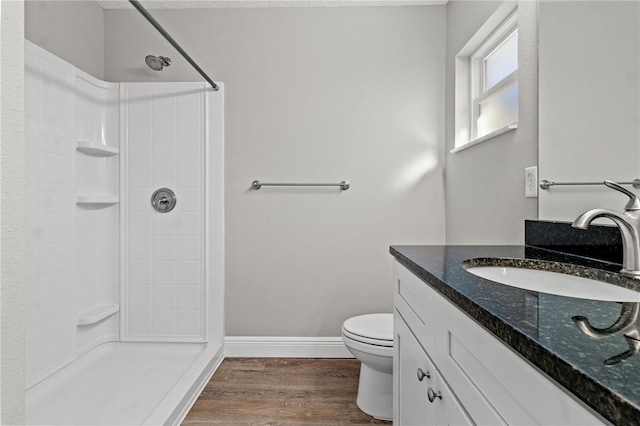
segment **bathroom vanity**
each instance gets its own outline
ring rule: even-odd
[[[640,353],[609,365],[603,362],[630,349],[622,334],[616,333],[596,339],[579,330],[571,319],[578,316],[587,317],[593,326],[605,329],[616,322],[621,314],[621,303],[591,300],[548,294],[507,286],[472,275],[462,265],[466,260],[484,258],[507,258],[525,262],[543,261],[594,268],[614,278],[619,265],[528,246],[393,246],[390,251],[394,258],[394,424],[403,425],[431,424],[555,424],[570,425],[605,424],[628,425],[640,423]]]

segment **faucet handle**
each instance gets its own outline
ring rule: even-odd
[[[629,197],[629,200],[625,206],[625,211],[636,211],[640,210],[640,199],[637,195],[623,187],[617,183],[613,181],[608,180],[604,180],[604,185],[610,188],[621,192]]]

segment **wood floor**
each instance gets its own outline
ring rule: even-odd
[[[222,363],[183,422],[184,425],[200,424],[219,425],[343,425],[392,424],[370,417],[359,410],[355,403],[357,392],[360,363],[352,359],[240,358],[227,358]]]

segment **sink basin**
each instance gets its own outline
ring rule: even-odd
[[[632,290],[592,279],[550,271],[504,266],[465,266],[466,270],[472,274],[502,284],[532,291],[584,299],[623,302],[640,302],[640,293]]]

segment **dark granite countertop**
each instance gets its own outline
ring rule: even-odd
[[[624,305],[618,302],[588,300],[529,291],[496,283],[476,276],[465,270],[462,263],[471,259],[494,258],[513,259],[504,262],[517,266],[526,264],[530,267],[540,261],[543,269],[562,269],[566,273],[598,279],[640,291],[640,281],[623,277],[616,272],[621,268],[619,264],[565,254],[528,246],[392,246],[389,251],[401,263],[489,331],[608,420],[617,425],[640,425],[640,353],[607,367],[604,361],[630,349],[622,332],[598,339],[588,336],[577,328],[571,317],[584,315],[594,327],[608,328],[618,320]],[[634,323],[622,331],[627,332],[638,325]]]

